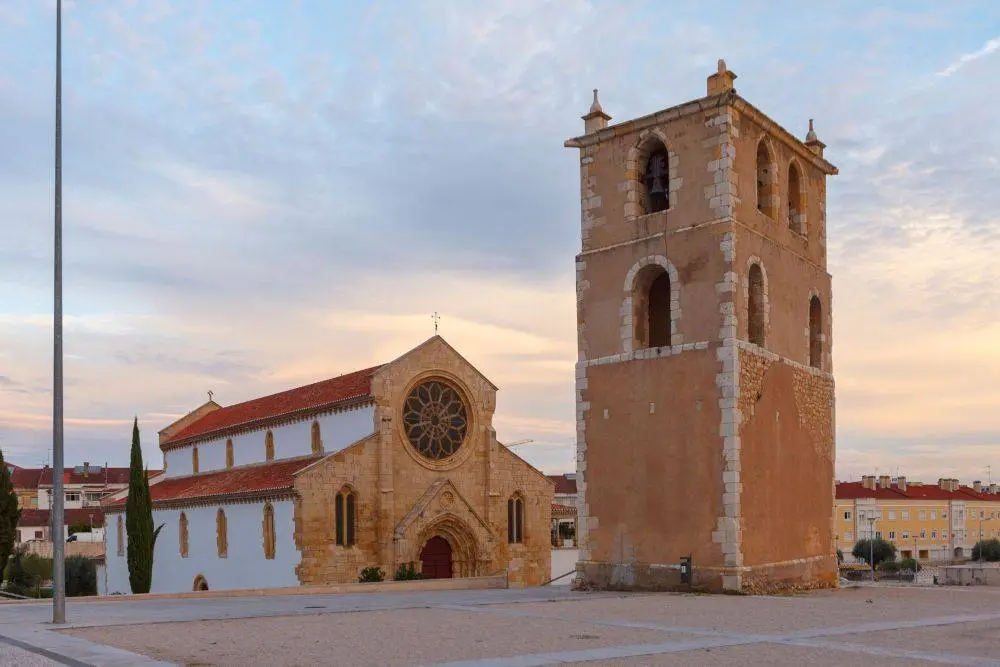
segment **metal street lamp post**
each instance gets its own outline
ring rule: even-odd
[[[55,104],[55,173],[54,196],[54,330],[53,389],[53,502],[52,510],[53,550],[53,624],[65,623],[65,541],[62,534],[64,525],[63,456],[63,363],[62,314],[62,237],[61,194],[62,159],[61,144],[61,0],[56,0],[56,81]]]
[[[871,578],[874,583],[875,580],[874,546],[874,531],[873,527],[876,520],[876,516],[868,516],[867,520],[869,524],[869,538],[870,552]]]
[[[979,523],[979,534],[977,542],[978,542],[980,551],[979,558],[980,563],[985,562],[984,554],[985,538],[983,531],[983,525],[984,521],[989,521],[994,517],[984,518],[982,512]]]

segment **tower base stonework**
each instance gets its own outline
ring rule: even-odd
[[[689,590],[763,593],[836,586],[839,580],[834,539],[834,381],[832,373],[831,279],[826,270],[825,177],[836,174],[812,128],[802,143],[735,93],[733,75],[721,60],[718,73],[708,78],[708,97],[610,127],[596,95],[585,121],[587,133],[565,143],[580,150],[582,250],[577,258],[578,355],[576,382],[580,560],[575,587],[612,590]]]

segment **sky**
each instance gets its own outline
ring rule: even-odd
[[[421,0],[359,3],[328,0],[65,0],[63,15],[63,176],[66,462],[127,465],[133,416],[139,419],[146,462],[160,465],[155,432],[208,398],[228,405],[392,359],[434,334],[431,313],[439,312],[441,334],[500,387],[495,424],[500,441],[534,440],[514,450],[548,473],[574,470],[575,255],[579,248],[579,154],[561,143],[580,134],[595,86],[606,111],[621,121],[702,96],[718,58],[726,58],[740,94],[802,138],[810,117],[840,175],[828,180],[828,251],[833,283],[838,478],[880,473],[919,479],[1000,477],[999,289],[993,276],[1000,249],[1000,125],[994,121],[1000,68],[1000,3],[840,1],[807,8],[799,2],[609,2],[594,0]],[[30,467],[51,461],[54,0],[0,0],[0,338],[0,445],[7,460]]]

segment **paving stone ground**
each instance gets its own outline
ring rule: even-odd
[[[0,649],[5,648],[3,636],[27,637],[37,647],[74,657],[73,665],[340,665],[440,665],[475,667],[583,664],[621,665],[836,665],[870,663],[888,666],[922,664],[1000,665],[1000,588],[862,586],[783,597],[657,594],[576,593],[567,587],[326,596],[299,596],[70,603],[68,613],[72,628],[56,631],[44,622],[49,610],[46,605],[0,605]]]

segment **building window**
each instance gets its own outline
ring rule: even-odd
[[[747,310],[748,336],[750,343],[763,347],[765,343],[765,317],[766,301],[763,271],[759,263],[754,263],[749,267],[748,276],[748,297]]]
[[[902,531],[902,539],[909,539],[910,535],[908,531]]]
[[[774,188],[773,159],[765,141],[761,140],[758,145],[756,157],[757,191],[757,210],[775,220],[774,209]]]
[[[930,520],[935,520],[937,519],[937,515],[936,511],[930,511]]]
[[[192,450],[192,470],[195,475],[199,472],[199,461],[198,448],[196,445]]]
[[[819,297],[814,295],[810,300],[809,309],[809,362],[811,367],[818,368],[822,368],[822,340],[823,336],[822,311],[821,305]]]
[[[669,206],[669,157],[667,149],[661,141],[655,139],[650,142],[647,148],[649,152],[644,166],[643,179],[643,197],[644,213],[653,213],[667,210]]]
[[[263,538],[264,554],[266,559],[275,559],[275,537],[274,514],[273,506],[269,502],[265,504],[263,512]]]
[[[234,467],[234,452],[232,438],[226,440],[226,468],[228,469]]]
[[[78,492],[73,491],[65,493],[65,502],[81,502],[81,494]]]
[[[343,488],[335,497],[335,529],[336,545],[348,547],[355,545],[356,536],[355,532],[356,514],[356,495],[350,488]]]
[[[847,521],[851,520],[851,515],[852,515],[851,511],[846,511],[842,514],[844,514],[844,520]]]
[[[311,429],[311,448],[313,454],[318,454],[323,452],[323,446],[321,436],[320,426],[318,422],[313,422]]]
[[[964,510],[960,510],[962,509],[958,510],[958,519],[960,520],[964,520]]]
[[[895,531],[888,531],[888,539],[890,540],[894,540],[895,538]]]
[[[947,519],[948,517],[948,513],[946,512],[942,512],[942,519]]]
[[[923,527],[920,531],[920,537],[921,539],[925,539],[926,537],[926,529],[923,529]]]
[[[268,430],[265,436],[265,461],[272,461],[275,457],[275,452],[274,439],[272,431]]]
[[[797,233],[802,233],[802,220],[803,212],[801,182],[799,171],[794,162],[789,165],[787,186],[788,190],[788,224],[790,229]]]
[[[117,518],[117,536],[117,552],[118,556],[125,556],[124,531],[123,518],[120,514]],[[35,537],[38,537],[37,533]]]
[[[927,517],[927,515],[926,510],[920,510],[919,513],[919,520],[921,521],[925,521]]]
[[[852,541],[853,539],[853,532],[849,531],[845,532],[844,537],[845,541]]]
[[[181,512],[179,520],[179,543],[180,555],[184,558],[188,557],[188,520],[185,513]]]
[[[901,519],[904,520],[909,520],[909,510],[901,510]]]
[[[508,500],[508,543],[523,543],[524,514],[524,503],[523,499],[520,495],[516,495]]]
[[[932,530],[931,533],[931,539],[937,539],[937,530]]]
[[[217,512],[217,549],[219,558],[227,558],[228,554],[228,546],[227,521],[225,513],[223,509],[219,508]]]
[[[888,512],[888,520],[895,520],[896,516],[896,512],[892,510],[891,510],[889,511]]]

